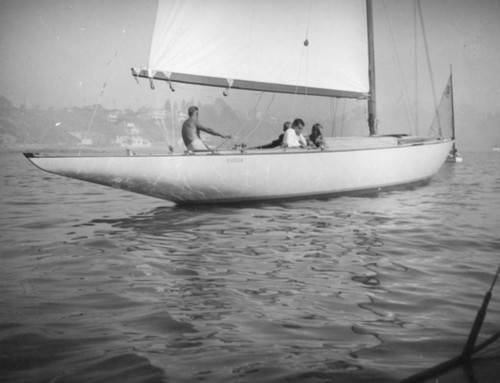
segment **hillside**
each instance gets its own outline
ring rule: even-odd
[[[153,113],[135,113],[128,111],[107,110],[98,105],[80,108],[46,109],[14,107],[11,102],[4,97],[0,97],[0,149],[6,150],[13,150],[37,147],[45,147],[68,148],[84,146],[90,146],[94,148],[107,147],[120,147],[116,137],[139,136],[150,142],[153,147],[155,143],[165,145],[165,138]]]

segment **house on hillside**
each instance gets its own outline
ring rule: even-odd
[[[78,139],[79,140],[81,145],[91,145],[93,144],[93,140],[91,138],[80,132],[69,132],[70,135]]]
[[[121,124],[125,131],[125,135],[119,136],[116,137],[116,143],[122,147],[138,148],[141,147],[152,147],[152,142],[145,138],[140,135],[140,129],[132,122],[125,122],[124,120]]]

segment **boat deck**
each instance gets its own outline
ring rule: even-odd
[[[186,156],[229,155],[239,155],[286,154],[328,152],[359,151],[396,148],[403,146],[425,145],[441,143],[444,140],[433,137],[420,137],[396,135],[392,136],[356,137],[324,137],[325,144],[323,148],[284,148],[280,147],[267,149],[245,148],[237,148],[221,150],[190,152],[186,150],[182,151],[166,152],[160,149],[153,150],[143,150],[134,152],[129,150],[113,149],[100,152],[93,151],[89,153],[83,152],[78,154],[78,157],[108,157],[149,156]],[[77,150],[70,152],[66,150],[62,151],[48,150],[50,151],[24,153],[27,158],[40,157],[61,157],[72,156]]]

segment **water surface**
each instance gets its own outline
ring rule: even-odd
[[[168,202],[55,176],[33,167],[18,153],[3,153],[0,183],[0,254],[0,379],[16,382],[182,382],[203,381],[226,382],[394,382],[460,353],[475,316],[500,261],[500,155],[493,153],[466,153],[464,164],[447,164],[427,186],[371,196],[219,207],[178,207]],[[500,330],[500,286],[495,289],[480,337],[484,339]],[[480,369],[475,373],[484,381],[493,374]]]

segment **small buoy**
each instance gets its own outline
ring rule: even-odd
[[[307,38],[304,42],[304,46],[308,46],[309,44],[308,40]]]

